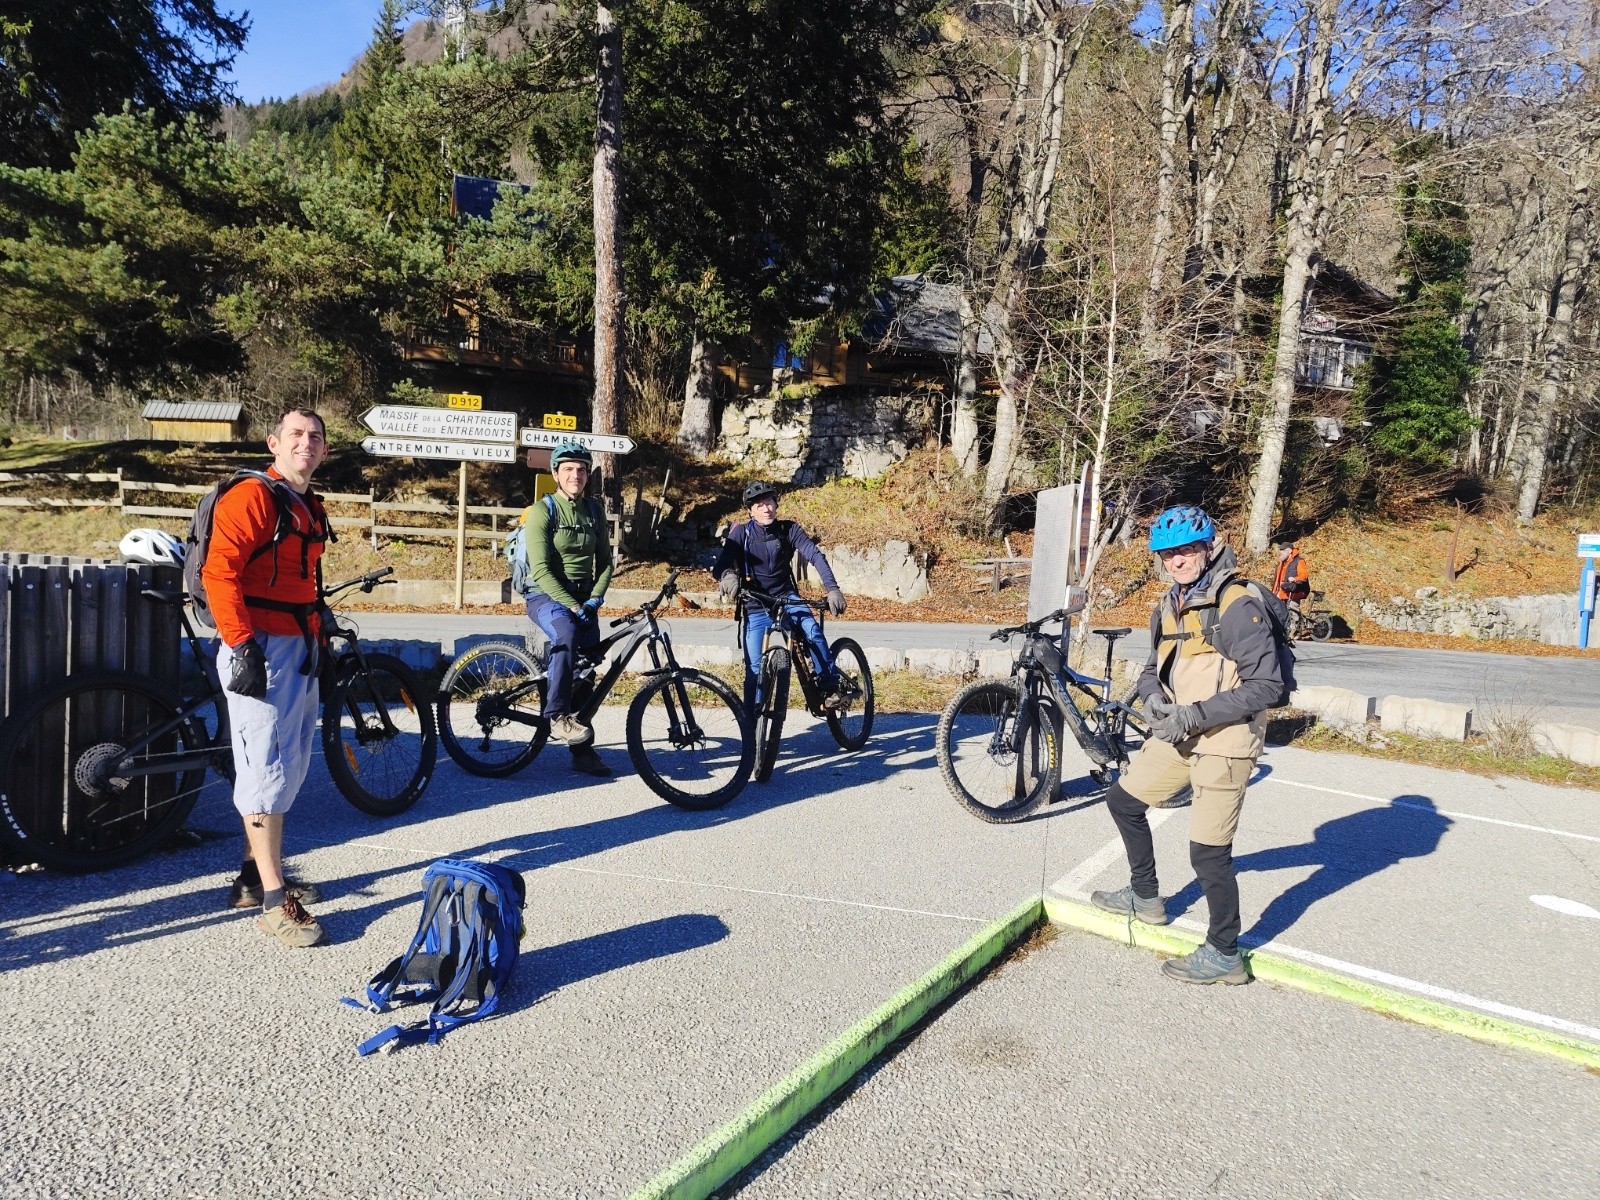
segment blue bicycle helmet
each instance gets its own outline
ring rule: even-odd
[[[1155,552],[1176,548],[1197,542],[1211,543],[1215,535],[1214,523],[1203,509],[1189,505],[1178,505],[1163,512],[1152,525],[1149,537],[1149,548]]]
[[[550,469],[553,474],[564,461],[577,461],[586,466],[592,466],[592,455],[589,449],[576,439],[565,439],[557,444],[551,451],[550,460]]]

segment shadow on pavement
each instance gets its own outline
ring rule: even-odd
[[[287,858],[360,840],[384,843],[393,854],[382,867],[336,879],[316,878],[330,907],[317,906],[316,915],[334,941],[352,941],[386,913],[418,902],[422,869],[438,856],[497,859],[525,873],[666,835],[726,824],[836,790],[835,775],[848,773],[850,786],[880,782],[909,766],[905,758],[931,757],[933,718],[914,714],[883,717],[865,749],[849,755],[838,749],[823,725],[794,735],[801,754],[781,760],[773,785],[750,784],[727,807],[703,812],[683,811],[664,802],[567,826],[527,829],[476,845],[431,848],[406,835],[424,834],[432,821],[575,793],[604,805],[611,783],[568,770],[569,755],[561,746],[549,746],[521,776],[502,780],[471,777],[443,757],[428,791],[411,811],[392,821],[374,820],[345,803],[317,761],[286,827]],[[210,831],[199,847],[156,853],[127,866],[93,875],[8,875],[0,881],[0,971],[71,958],[251,915],[222,907],[242,846],[241,831],[225,787],[212,787],[189,821],[191,827]],[[350,908],[334,904],[373,895],[378,881],[413,874],[417,884],[397,897]],[[632,771],[625,747],[602,745],[597,752],[624,778]],[[178,894],[133,902],[122,899],[132,893],[187,883],[192,886]]]
[[[1434,852],[1454,821],[1438,812],[1430,797],[1403,793],[1385,806],[1366,809],[1324,822],[1315,829],[1310,842],[1250,853],[1234,859],[1240,874],[1312,867],[1313,873],[1272,899],[1244,938],[1250,944],[1263,944],[1283,934],[1314,904],[1355,883],[1412,858],[1424,857]],[[1201,894],[1198,882],[1193,880],[1168,901],[1168,912],[1176,917],[1197,903]]]

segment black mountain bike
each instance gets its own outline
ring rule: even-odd
[[[1088,774],[1099,784],[1109,786],[1129,760],[1129,732],[1143,738],[1149,735],[1133,690],[1119,700],[1110,698],[1114,642],[1131,632],[1130,628],[1098,629],[1091,631],[1106,640],[1106,673],[1103,679],[1081,674],[1068,664],[1069,631],[1065,621],[1072,609],[1061,609],[1036,621],[995,631],[990,638],[1004,641],[1020,634],[1025,640],[1009,680],[980,680],[961,689],[942,713],[937,733],[936,756],[947,784],[961,805],[987,822],[998,823],[1020,822],[1056,793],[1061,771],[1060,743],[1067,728],[1093,764]],[[1060,635],[1045,635],[1040,628],[1062,620]]]
[[[1327,641],[1333,634],[1332,615],[1324,605],[1325,593],[1321,591],[1311,591],[1306,599],[1291,608],[1290,638],[1296,641],[1309,639],[1319,642]]]
[[[213,660],[203,649],[183,607],[187,598],[183,592],[146,589],[143,598],[175,607],[199,675],[180,695],[134,671],[100,670],[73,675],[0,725],[0,834],[19,860],[70,871],[99,869],[130,861],[165,841],[192,811],[210,769],[231,783],[234,774],[227,708]],[[437,756],[437,736],[423,685],[399,658],[362,650],[353,627],[337,619],[326,633],[331,659],[323,675],[321,738],[327,769],[337,788],[355,807],[375,816],[392,816],[409,808],[425,791]],[[355,587],[367,594],[393,570],[387,567],[323,590],[325,602]]]
[[[671,573],[658,595],[627,616],[609,622],[617,632],[574,656],[572,716],[589,723],[641,645],[647,647],[651,663],[642,688],[631,702],[626,721],[626,741],[633,766],[650,789],[674,805],[695,811],[721,807],[739,793],[750,777],[753,759],[749,725],[738,697],[720,678],[677,664],[668,632],[657,621],[656,610],[676,593],[676,571]],[[484,777],[508,777],[534,761],[548,739],[549,724],[544,715],[547,670],[543,656],[516,639],[494,639],[477,644],[459,656],[441,682],[437,703],[437,720],[447,753],[468,773]],[[608,654],[614,652],[610,666],[599,674]]]
[[[812,662],[804,632],[789,606],[802,603],[815,611],[820,624],[824,619],[825,605],[801,599],[773,596],[748,588],[741,591],[741,602],[758,605],[766,610],[774,622],[765,637],[761,661],[758,668],[758,693],[761,699],[754,721],[756,763],[754,777],[759,782],[769,781],[775,764],[789,703],[790,666],[797,672],[806,708],[813,716],[824,718],[836,742],[845,750],[861,750],[870,735],[876,710],[871,674],[862,648],[850,637],[838,638],[829,645],[842,701],[837,707],[823,708],[825,693]]]

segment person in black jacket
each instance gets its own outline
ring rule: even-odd
[[[754,483],[742,495],[751,519],[731,526],[713,570],[724,598],[733,599],[747,585],[769,596],[792,598],[795,603],[785,606],[803,632],[817,678],[824,691],[823,708],[834,708],[843,703],[825,636],[810,608],[799,597],[791,565],[796,553],[819,573],[826,590],[826,605],[831,616],[845,613],[846,600],[823,553],[796,522],[777,519],[778,491],[772,484]],[[745,604],[742,611],[746,708],[753,718],[759,704],[757,671],[772,618],[765,607]]]

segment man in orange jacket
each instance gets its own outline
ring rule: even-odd
[[[1285,541],[1276,544],[1278,557],[1273,588],[1277,596],[1298,612],[1300,602],[1310,596],[1308,564],[1294,543]]]
[[[235,765],[234,802],[244,821],[246,853],[229,898],[232,907],[262,906],[257,926],[286,945],[303,948],[323,940],[323,930],[303,905],[317,899],[314,887],[286,878],[282,860],[283,824],[308,771],[319,711],[318,663],[320,634],[319,561],[330,530],[326,512],[310,487],[311,477],[328,453],[324,422],[314,410],[299,407],[285,412],[266,443],[274,458],[266,473],[283,484],[270,488],[258,480],[241,480],[218,498],[202,576],[220,639],[216,668],[225,688]]]

